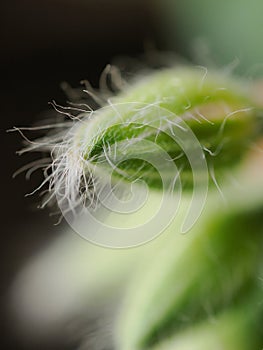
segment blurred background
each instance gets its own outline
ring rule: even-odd
[[[96,87],[99,81],[99,77],[104,67],[118,57],[125,57],[120,62],[128,62],[127,57],[147,61],[154,57],[154,50],[168,50],[198,64],[214,66],[225,66],[232,70],[249,78],[261,77],[263,69],[263,51],[261,38],[263,31],[263,2],[259,0],[246,1],[240,0],[217,1],[213,0],[124,0],[2,0],[0,6],[1,53],[0,57],[1,75],[1,133],[2,165],[1,178],[2,190],[1,213],[2,226],[1,231],[1,327],[2,332],[1,341],[3,348],[14,349],[34,349],[33,345],[24,344],[13,330],[11,318],[6,307],[8,290],[16,274],[27,260],[41,250],[46,243],[61,233],[61,228],[53,225],[54,221],[50,219],[48,210],[37,210],[39,196],[27,197],[23,196],[38,185],[41,180],[41,174],[35,174],[30,182],[25,181],[23,174],[12,180],[12,174],[23,165],[38,157],[33,154],[19,157],[14,153],[22,147],[21,137],[17,133],[10,134],[5,131],[15,126],[30,126],[52,108],[47,103],[54,99],[59,103],[65,104],[66,98],[60,87],[61,82],[65,81],[78,88],[80,80],[87,79]],[[50,344],[43,344],[43,349],[74,349],[75,344],[65,345],[62,339],[58,339]]]

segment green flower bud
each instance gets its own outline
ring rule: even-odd
[[[117,207],[123,207],[121,202],[127,195],[127,182],[134,184],[141,184],[141,180],[151,189],[161,189],[164,194],[169,194],[173,199],[180,198],[182,189],[193,189],[193,203],[182,231],[188,231],[200,215],[207,197],[209,178],[217,185],[217,179],[221,179],[227,171],[242,160],[251,143],[256,141],[261,131],[261,110],[253,100],[250,88],[245,83],[214,71],[209,72],[202,67],[192,67],[188,66],[161,70],[140,78],[119,94],[108,101],[107,105],[95,111],[83,113],[70,124],[71,127],[59,133],[35,142],[29,149],[50,150],[53,164],[46,166],[44,184],[49,182],[50,198],[55,197],[62,212],[69,222],[76,219],[76,215],[87,210],[109,205],[108,215],[116,209],[114,196],[119,198]],[[176,210],[176,203],[174,209],[164,221],[168,222]],[[126,246],[138,244],[137,239]],[[40,165],[33,162],[33,169]],[[138,198],[142,191],[139,185]],[[74,226],[75,231],[79,231],[78,227]]]
[[[175,202],[181,195],[182,189],[193,189],[193,204],[189,209],[182,231],[186,232],[191,228],[201,214],[207,195],[210,178],[218,188],[217,179],[223,177],[227,170],[240,162],[252,142],[256,141],[261,131],[261,110],[250,95],[250,87],[241,81],[232,79],[218,72],[209,72],[200,67],[189,66],[159,70],[147,76],[143,76],[115,97],[108,101],[107,105],[95,111],[91,111],[81,114],[70,123],[70,128],[63,129],[60,133],[35,141],[28,149],[50,151],[53,164],[46,166],[44,183],[38,188],[49,182],[50,196],[43,205],[55,198],[63,215],[71,225],[73,220],[77,224],[72,226],[75,231],[82,231],[78,214],[102,207],[107,207],[106,213],[92,214],[106,216],[123,206],[123,199],[129,196],[127,182],[133,185],[141,184],[141,180],[148,186],[147,190],[157,189],[171,196]],[[106,239],[102,240],[95,238],[91,241],[108,246],[132,246],[150,240],[163,230],[163,225],[150,236],[140,239],[141,234],[137,232],[139,238],[131,239],[127,244],[118,238],[113,244]],[[176,210],[177,203],[162,221],[169,223]],[[138,210],[132,203],[129,208],[125,212]],[[140,195],[142,186],[135,186],[138,190],[135,197]],[[161,220],[157,219],[152,225],[156,228]],[[40,164],[33,162],[33,169]],[[86,238],[86,232],[80,234]],[[89,231],[99,231],[95,228]]]

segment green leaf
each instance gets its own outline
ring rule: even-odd
[[[118,336],[119,348],[123,350],[147,349],[152,347],[168,338],[181,332],[190,332],[193,327],[206,319],[209,315],[213,317],[242,301],[252,288],[258,288],[259,278],[263,272],[263,261],[262,257],[263,239],[262,208],[247,210],[237,210],[216,212],[201,223],[197,223],[190,233],[176,238],[172,235],[145,261],[130,287],[117,332]]]

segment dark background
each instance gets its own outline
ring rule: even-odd
[[[87,79],[97,87],[100,74],[107,63],[111,62],[114,57],[121,55],[137,57],[145,52],[153,43],[158,48],[163,48],[158,37],[158,17],[152,1],[133,0],[129,1],[113,0],[10,0],[0,2],[1,46],[0,64],[1,70],[1,153],[1,259],[1,344],[3,348],[11,349],[69,349],[75,347],[63,343],[62,339],[58,339],[51,344],[39,344],[35,346],[23,343],[13,330],[7,305],[9,287],[17,272],[30,257],[40,250],[43,244],[58,234],[59,229],[53,225],[53,221],[48,217],[48,210],[37,210],[38,196],[28,197],[23,196],[36,187],[41,178],[40,174],[33,175],[31,182],[26,181],[23,174],[12,180],[12,174],[20,167],[36,157],[35,155],[17,156],[16,151],[22,147],[21,137],[16,133],[6,133],[6,130],[16,126],[29,126],[41,117],[41,113],[51,109],[48,102],[54,99],[59,103],[64,104],[66,99],[60,87],[61,81],[66,81],[77,88],[81,79]]]

